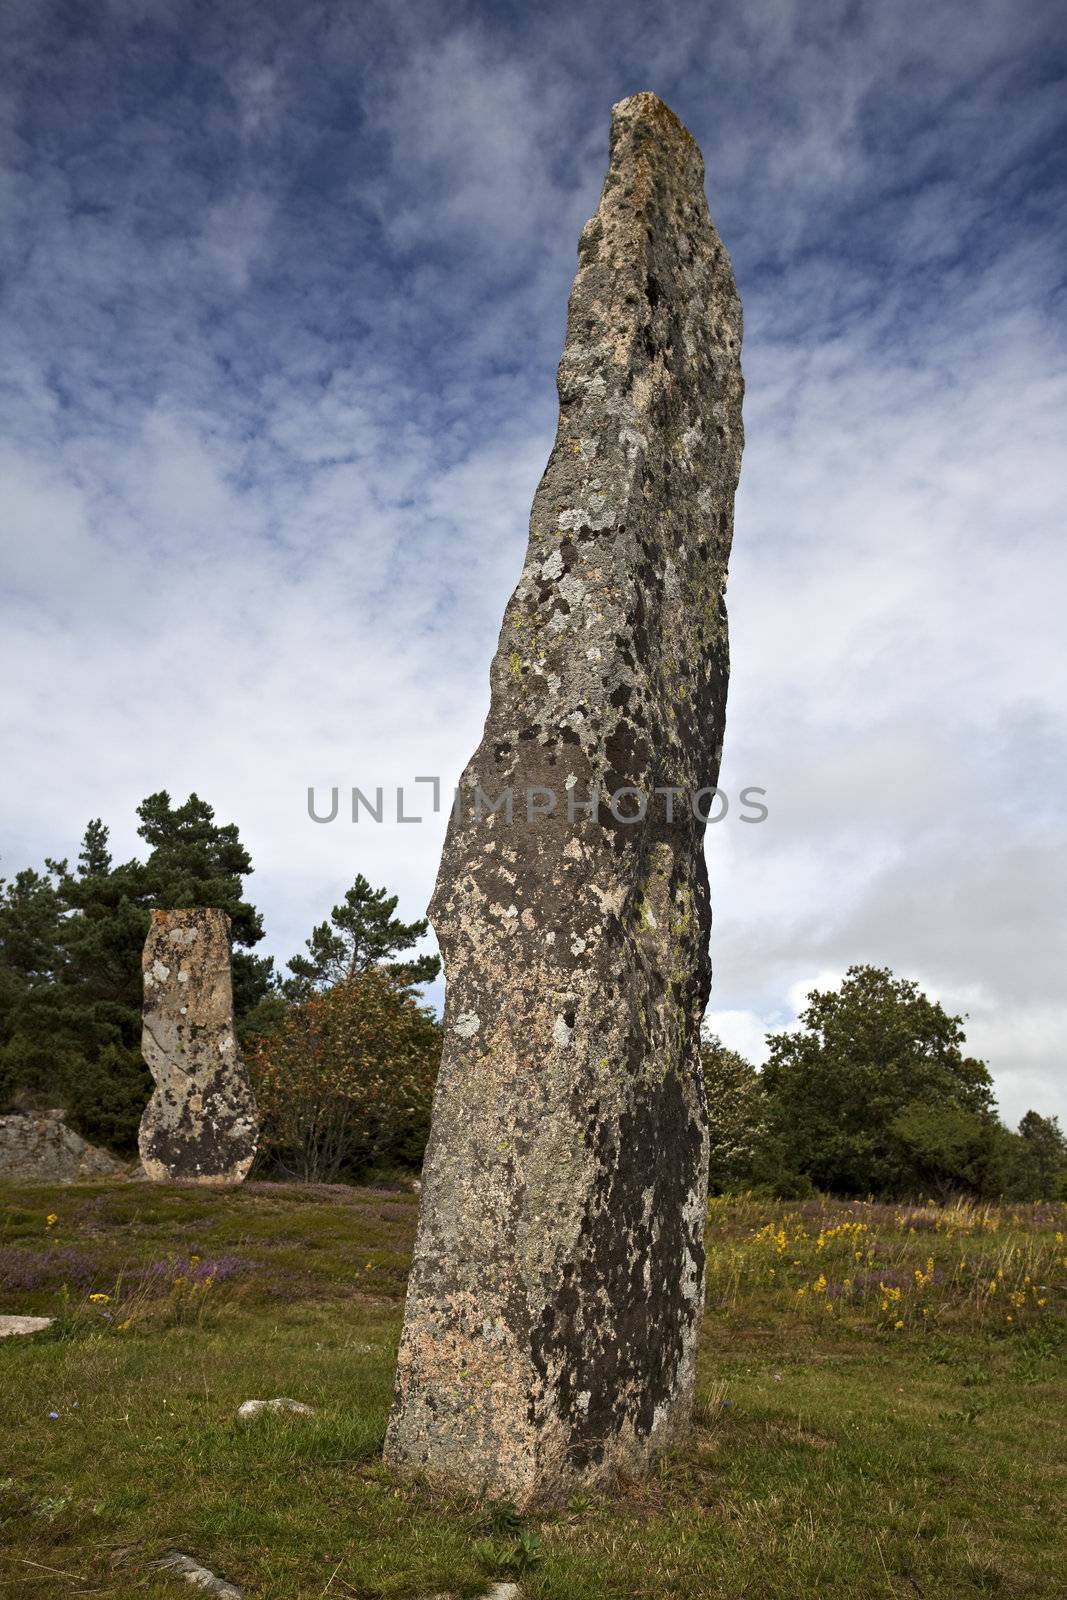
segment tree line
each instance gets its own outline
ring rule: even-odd
[[[179,806],[160,790],[137,808],[144,857],[115,863],[103,821],[89,822],[75,864],[53,859],[0,882],[0,1110],[61,1107],[78,1131],[120,1153],[132,1153],[152,1081],[141,1056],[141,953],[153,909],[218,906],[231,918],[235,1021],[263,1118],[260,1169],[320,1181],[361,1176],[374,1166],[418,1166],[425,1146],[442,1029],[418,990],[441,970],[438,957],[411,953],[429,925],[396,917],[397,899],[360,876],[281,973],[253,951],[263,937],[262,919],[243,891],[253,866],[235,824],[221,824],[195,792]],[[1013,1133],[998,1118],[987,1066],[965,1053],[964,1022],[884,967],[854,966],[838,991],[812,991],[798,1028],[768,1035],[769,1058],[761,1072],[708,1033],[700,1049],[711,1123],[712,1188],[910,1197],[953,1193],[1034,1198],[1067,1194],[1067,1147],[1056,1120],[1030,1110]]]
[[[885,967],[855,965],[837,990],[812,990],[798,1028],[767,1034],[769,1057],[761,1072],[711,1033],[704,1036],[701,1053],[709,1104],[711,1133],[710,1180],[715,1192],[757,1188],[785,1196],[799,1196],[815,1190],[847,1196],[893,1198],[946,1197],[954,1193],[1025,1200],[1067,1197],[1067,1144],[1056,1119],[1029,1110],[1013,1132],[997,1116],[991,1076],[985,1063],[965,1053],[964,1018],[949,1014],[913,981],[896,977]]]

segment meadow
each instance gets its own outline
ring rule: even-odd
[[[718,1199],[709,1205],[707,1306],[694,1437],[650,1476],[527,1518],[506,1505],[443,1497],[393,1479],[380,1465],[416,1199],[390,1190],[252,1183],[229,1193],[128,1183],[64,1188],[0,1185],[0,1311],[54,1315],[48,1333],[0,1341],[0,1596],[177,1596],[190,1590],[152,1565],[166,1549],[182,1549],[243,1589],[246,1600],[407,1600],[430,1595],[478,1596],[492,1579],[517,1579],[530,1600],[738,1600],[1051,1597],[1067,1593],[1062,1532],[1067,1208],[1061,1205],[994,1206]],[[283,1395],[314,1405],[314,1417],[234,1418],[241,1401]]]

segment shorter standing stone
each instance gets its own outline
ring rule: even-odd
[[[144,1171],[151,1181],[241,1182],[254,1160],[259,1127],[255,1101],[238,1049],[234,1025],[228,915],[216,908],[152,911],[152,922],[142,958],[144,989],[142,1052],[156,1085],[140,1124],[139,1149]]]

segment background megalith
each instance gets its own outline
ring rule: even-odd
[[[156,1085],[139,1127],[139,1149],[144,1171],[153,1181],[182,1180],[237,1183],[246,1176],[255,1155],[258,1127],[255,1101],[240,1054],[234,1026],[228,915],[217,908],[154,911],[142,959],[144,989],[142,1051]]]

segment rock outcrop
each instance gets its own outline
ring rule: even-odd
[[[255,1100],[238,1049],[233,1016],[229,918],[218,908],[154,911],[142,961],[144,992],[142,1050],[156,1086],[143,1115],[139,1132],[139,1150],[145,1173],[153,1181],[183,1180],[210,1183],[237,1183],[245,1177],[255,1156],[258,1128]]]
[[[0,1178],[26,1182],[66,1184],[127,1175],[128,1168],[104,1150],[89,1143],[65,1123],[61,1109],[41,1112],[19,1112],[0,1116]]]
[[[697,1043],[710,983],[710,913],[703,822],[717,781],[728,677],[725,584],[742,444],[741,310],[728,257],[707,212],[700,150],[672,112],[647,92],[614,107],[609,167],[598,211],[582,232],[558,384],[560,412],[556,442],[533,504],[526,563],[503,620],[483,740],[462,777],[431,908],[447,971],[446,1042],[433,1116],[386,1456],[396,1468],[526,1505],[641,1466],[687,1428],[703,1294],[707,1129]]]

